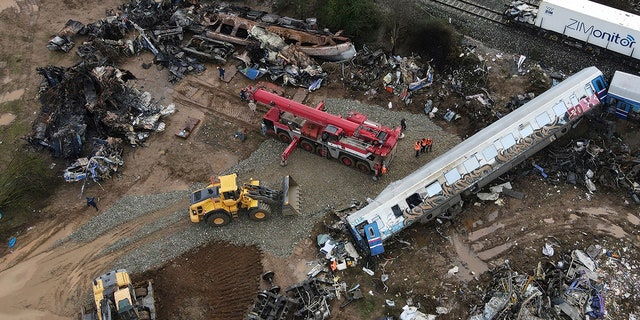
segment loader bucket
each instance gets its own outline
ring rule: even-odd
[[[296,183],[294,179],[289,176],[285,176],[283,180],[282,192],[283,196],[282,209],[282,214],[286,216],[293,215],[298,215],[301,209],[301,203],[300,186]]]

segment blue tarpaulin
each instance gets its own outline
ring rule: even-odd
[[[239,71],[251,80],[254,80],[260,77],[263,73],[262,71],[252,68],[247,67]]]

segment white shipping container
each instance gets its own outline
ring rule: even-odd
[[[547,0],[540,3],[535,25],[543,29],[556,32],[627,56],[640,59],[640,49],[638,43],[640,39],[640,16],[593,2],[589,1],[569,0]]]

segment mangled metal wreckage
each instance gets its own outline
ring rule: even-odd
[[[307,87],[327,77],[314,58],[330,61],[344,61],[353,58],[356,52],[355,47],[347,37],[320,29],[313,18],[303,21],[255,10],[222,4],[200,4],[196,6],[175,6],[165,3],[157,4],[152,1],[131,1],[119,7],[117,12],[109,9],[106,18],[85,26],[74,24],[78,30],[72,33],[64,31],[63,43],[56,44],[53,38],[48,47],[52,50],[69,51],[74,44],[72,39],[76,34],[85,35],[90,39],[78,47],[78,54],[86,61],[103,64],[148,50],[154,55],[154,63],[169,69],[169,82],[179,81],[188,73],[202,73],[206,68],[200,61],[225,64],[235,51],[235,45],[245,46],[244,52],[235,57],[245,63],[243,74],[269,74],[272,81],[282,78],[284,83]]]
[[[131,73],[109,66],[90,67],[83,64],[68,68],[50,66],[38,68],[38,73],[43,76],[39,94],[41,109],[32,126],[32,133],[26,138],[31,144],[47,148],[56,157],[74,161],[65,171],[64,176],[66,181],[77,181],[87,179],[98,181],[106,179],[122,164],[122,144],[124,140],[132,146],[141,146],[152,132],[164,131],[165,125],[161,118],[174,112],[175,108],[173,104],[165,106],[153,100],[149,93],[140,91],[127,82],[135,78]]]

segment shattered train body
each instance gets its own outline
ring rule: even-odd
[[[126,141],[133,146],[141,146],[152,132],[163,131],[165,126],[162,118],[174,112],[174,105],[163,106],[153,100],[148,92],[142,92],[131,85],[128,81],[136,78],[129,72],[108,66],[91,67],[81,64],[70,68],[49,66],[36,69],[43,77],[39,93],[39,97],[42,107],[32,125],[32,132],[26,139],[33,145],[45,147],[56,157],[74,161],[65,171],[64,176],[66,181],[77,181],[89,178],[96,181],[106,179],[122,164],[122,141]]]
[[[229,42],[241,45],[248,45],[256,42],[255,35],[262,33],[271,33],[277,35],[283,39],[284,43],[293,45],[300,51],[312,57],[330,61],[341,61],[348,60],[354,57],[356,52],[354,45],[347,37],[341,36],[340,32],[333,34],[326,31],[319,31],[313,19],[308,19],[311,23],[261,12],[250,11],[255,14],[248,14],[243,17],[233,13],[216,13],[206,17],[210,24],[205,26],[206,30],[204,34],[210,38]]]

